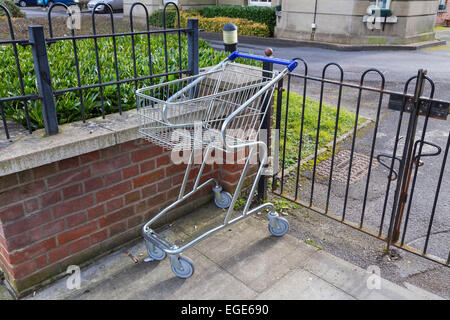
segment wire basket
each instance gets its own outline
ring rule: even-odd
[[[243,105],[248,105],[244,108],[227,123],[225,137],[228,145],[235,145],[248,141],[254,141],[257,137],[265,110],[263,110],[264,101],[272,96],[275,86],[266,87],[274,77],[275,73],[269,72],[262,73],[261,69],[225,61],[206,72],[200,75],[185,78],[148,87],[137,90],[137,101],[140,124],[139,133],[148,140],[167,149],[201,147],[214,143],[218,147],[223,141],[221,130],[225,120]]]

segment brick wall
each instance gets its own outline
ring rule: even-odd
[[[11,286],[20,294],[28,293],[42,283],[64,273],[68,265],[85,263],[94,258],[107,253],[130,240],[139,237],[141,226],[161,209],[176,199],[186,166],[182,165],[173,165],[170,160],[170,152],[164,150],[143,140],[139,139],[111,147],[6,176],[0,177],[0,266],[4,271]],[[202,181],[212,177],[223,179],[225,188],[231,190],[239,178],[242,165],[231,165],[219,166],[206,166]],[[210,188],[205,188],[199,198],[207,200],[211,193]],[[195,175],[198,171],[198,165],[191,175],[187,190],[192,186]]]

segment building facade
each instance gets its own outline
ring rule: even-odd
[[[278,13],[276,32],[276,37],[303,40],[310,40],[348,44],[406,44],[434,40],[434,28],[440,0],[382,0],[378,1],[358,0],[313,0],[309,1],[289,0],[282,0],[282,10]],[[377,5],[381,10],[376,10]]]

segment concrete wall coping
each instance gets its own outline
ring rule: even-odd
[[[3,176],[33,168],[61,160],[77,156],[94,151],[106,148],[139,138],[138,132],[139,120],[136,109],[125,112],[121,115],[117,113],[106,115],[104,120],[102,117],[89,119],[84,124],[82,121],[65,124],[59,126],[60,132],[56,135],[45,137],[43,129],[37,130],[29,135],[25,135],[1,149],[0,158],[0,176]]]

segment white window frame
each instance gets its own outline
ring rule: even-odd
[[[272,0],[268,0],[263,2],[264,1],[258,0],[249,0],[248,2],[248,6],[260,6],[271,7],[272,5]]]

